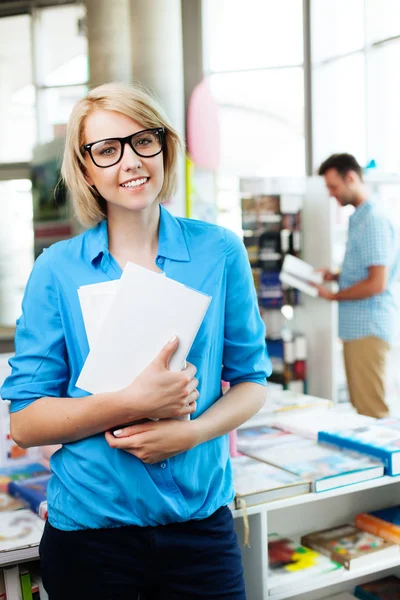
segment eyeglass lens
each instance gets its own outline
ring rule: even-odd
[[[94,144],[91,148],[92,157],[95,163],[99,166],[110,166],[120,160],[122,152],[122,144],[120,140],[116,139],[108,139]],[[162,144],[161,134],[153,131],[145,131],[132,135],[130,141],[134,150],[139,156],[148,157],[155,155],[161,151]]]

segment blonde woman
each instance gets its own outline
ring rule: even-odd
[[[228,505],[234,496],[227,434],[258,411],[264,402],[266,378],[270,372],[263,323],[259,314],[249,265],[241,239],[228,230],[198,221],[173,217],[162,205],[174,192],[180,140],[155,100],[140,86],[111,83],[98,87],[77,103],[69,120],[62,173],[71,194],[77,217],[86,228],[84,233],[72,239],[54,244],[37,259],[26,289],[16,335],[16,355],[11,361],[12,373],[1,389],[2,397],[11,401],[12,436],[21,447],[63,444],[51,459],[52,476],[48,489],[49,514],[40,548],[42,576],[51,600],[77,599],[124,600],[150,588],[155,598],[189,600],[196,598],[242,600],[245,596],[241,558]],[[128,260],[166,275],[212,296],[210,307],[189,354],[186,369],[178,373],[168,371],[168,363],[180,340],[171,339],[152,363],[128,387],[117,392],[88,395],[75,385],[89,350],[77,292],[78,286],[118,279]],[[150,418],[157,418],[114,431],[118,424]],[[230,383],[230,390],[222,397],[221,378]],[[173,418],[190,413],[190,421]]]

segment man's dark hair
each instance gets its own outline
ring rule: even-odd
[[[324,175],[330,169],[336,169],[339,174],[344,178],[349,171],[353,171],[357,173],[362,180],[362,169],[361,167],[353,155],[346,153],[340,153],[332,155],[323,162],[319,168],[318,173],[320,175]]]

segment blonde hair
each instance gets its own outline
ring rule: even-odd
[[[142,125],[144,129],[159,127],[165,127],[165,143],[163,152],[164,172],[164,181],[158,200],[163,201],[170,199],[176,188],[177,176],[177,165],[178,157],[183,145],[178,134],[171,126],[167,117],[155,98],[140,83],[128,84],[112,82],[94,88],[84,97],[75,104],[68,122],[65,147],[61,172],[62,177],[71,193],[75,213],[78,220],[82,225],[92,227],[106,218],[106,202],[89,184],[85,178],[84,158],[80,149],[84,142],[84,130],[86,119],[93,110],[98,109],[114,111],[130,117]]]

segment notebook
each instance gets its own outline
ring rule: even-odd
[[[93,393],[113,392],[128,386],[154,359],[172,336],[177,335],[180,343],[169,364],[170,370],[175,371],[181,370],[211,301],[211,297],[166,277],[132,263],[128,262],[122,274],[117,291],[93,346],[90,350],[76,385],[83,390]]]

